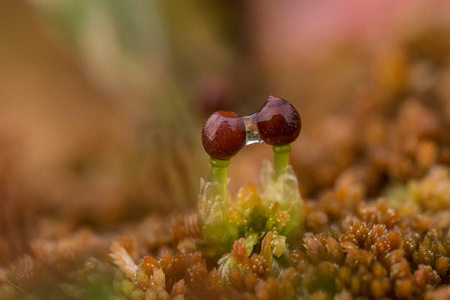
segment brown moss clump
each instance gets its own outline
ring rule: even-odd
[[[447,293],[450,280],[450,226],[445,220],[433,217],[436,212],[434,206],[422,204],[438,197],[442,204],[447,202],[449,195],[437,192],[433,187],[440,184],[442,191],[450,184],[450,178],[446,172],[435,175],[445,169],[434,169],[420,181],[413,181],[403,187],[403,191],[397,191],[375,201],[364,200],[360,183],[353,176],[338,182],[335,187],[316,200],[309,200],[305,202],[306,218],[303,232],[292,242],[288,256],[273,256],[273,242],[278,236],[270,231],[264,238],[260,246],[249,251],[248,242],[243,238],[235,241],[230,253],[218,262],[229,262],[229,269],[217,268],[217,258],[208,256],[208,250],[204,247],[192,215],[178,216],[173,223],[173,239],[174,247],[148,254],[137,260],[132,259],[130,239],[122,239],[121,245],[112,249],[113,253],[122,253],[113,257],[113,261],[126,277],[115,276],[112,285],[125,281],[129,283],[114,291],[120,295],[142,299],[146,297],[200,299],[220,298],[255,299],[303,298],[314,299],[352,299],[360,297],[376,299],[391,298],[402,299],[439,297]],[[413,197],[400,198],[411,192],[410,186],[414,183]],[[342,203],[342,211],[336,211],[335,202]],[[190,247],[185,247],[187,239],[194,241]],[[125,275],[131,270],[135,277]]]

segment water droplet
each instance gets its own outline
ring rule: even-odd
[[[251,115],[242,117],[244,121],[245,126],[246,130],[246,139],[245,146],[250,145],[256,143],[263,143],[265,142],[261,139],[256,121],[256,117],[257,113]]]

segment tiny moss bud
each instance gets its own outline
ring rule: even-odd
[[[211,115],[206,122],[203,128],[202,135],[202,141],[204,149],[211,157],[223,160],[227,160],[237,154],[242,147],[244,147],[246,139],[246,131],[243,119],[233,112],[223,111],[218,111]]]
[[[280,98],[270,96],[262,109],[258,112],[256,117],[258,130],[262,140],[269,145],[277,146],[286,145],[294,142],[300,133],[301,129],[301,119],[299,114],[295,108],[288,102]]]

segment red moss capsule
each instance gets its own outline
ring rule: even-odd
[[[256,118],[258,130],[262,140],[269,145],[278,146],[289,144],[295,141],[301,130],[301,119],[299,114],[295,108],[288,102],[280,98],[270,96],[264,106],[257,114]]]
[[[246,140],[246,131],[243,119],[233,112],[223,111],[218,111],[211,115],[206,122],[203,128],[202,135],[202,141],[205,151],[212,157],[218,159],[227,160],[236,155],[245,144]]]

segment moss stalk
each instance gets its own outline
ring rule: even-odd
[[[287,145],[278,146],[274,146],[272,147],[274,154],[274,180],[278,180],[279,177],[285,174],[287,174],[289,163],[289,157],[291,149],[291,147],[288,143]]]

